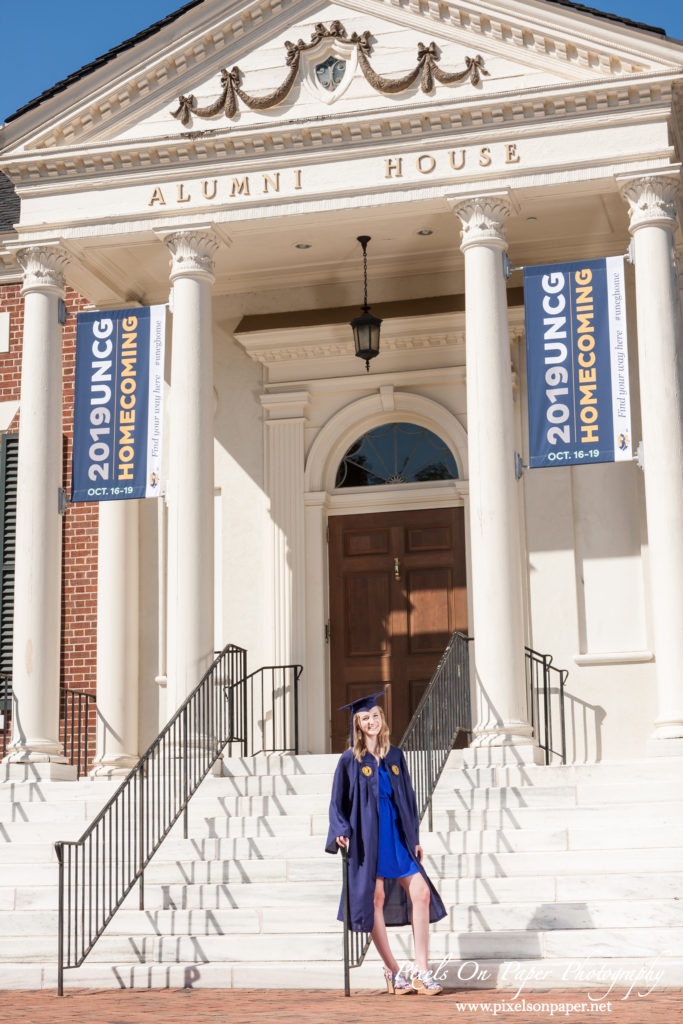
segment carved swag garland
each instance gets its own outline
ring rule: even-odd
[[[367,81],[377,91],[386,94],[394,94],[406,90],[420,77],[420,88],[426,94],[434,89],[434,80],[442,84],[454,84],[470,79],[473,85],[478,85],[482,75],[488,75],[480,55],[465,58],[465,71],[449,73],[437,67],[439,58],[436,45],[433,41],[427,46],[419,42],[416,67],[402,78],[394,79],[379,75],[372,68],[368,58],[371,52],[371,34],[368,30],[360,35],[354,32],[349,39],[340,21],[333,21],[327,29],[321,22],[316,25],[309,44],[300,39],[296,44],[286,40],[286,64],[289,70],[284,82],[273,93],[258,97],[251,96],[240,87],[241,73],[237,65],[230,71],[222,69],[220,75],[222,93],[211,105],[201,108],[197,107],[195,95],[179,96],[179,108],[171,113],[187,128],[192,117],[211,118],[223,111],[227,118],[234,118],[237,112],[237,97],[251,110],[265,110],[283,101],[289,93],[298,75],[301,53],[313,48],[325,38],[336,38],[356,46],[359,65]]]

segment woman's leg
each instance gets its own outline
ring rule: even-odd
[[[392,953],[390,947],[383,913],[385,894],[383,878],[377,877],[374,895],[374,925],[371,935],[377,949],[386,967],[394,974],[398,973],[399,966]]]
[[[426,882],[419,872],[418,873],[398,879],[410,898],[412,905],[412,925],[416,966],[419,971],[428,971],[430,890]]]

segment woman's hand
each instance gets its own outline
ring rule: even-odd
[[[418,844],[415,848],[415,857],[421,865],[423,858],[423,851],[422,847]]]
[[[339,847],[346,848],[348,847],[348,841],[349,843],[348,837],[342,836],[336,836],[336,842]]]

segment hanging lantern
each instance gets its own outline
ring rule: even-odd
[[[359,236],[357,240],[361,244],[363,252],[364,294],[362,309],[362,314],[354,318],[350,323],[353,331],[356,356],[364,360],[368,372],[370,360],[379,354],[381,320],[370,313],[367,298],[367,245],[370,240],[370,236]]]

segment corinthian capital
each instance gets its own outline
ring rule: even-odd
[[[679,179],[677,175],[653,175],[633,179],[622,185],[622,194],[629,205],[630,227],[631,232],[645,225],[655,225],[666,226],[674,230],[676,223],[676,200],[679,188]]]
[[[462,238],[461,247],[463,251],[474,245],[486,245],[506,249],[507,245],[504,232],[504,221],[512,212],[511,203],[505,195],[495,195],[472,197],[455,203],[453,207],[454,211],[462,223]]]
[[[166,236],[164,240],[171,253],[172,258],[171,273],[171,282],[182,276],[205,276],[213,280],[214,263],[213,256],[219,245],[211,231],[195,230],[190,229],[173,233]]]
[[[16,258],[24,272],[23,286],[22,291],[25,293],[36,290],[52,292],[62,296],[64,291],[64,283],[63,270],[68,262],[68,257],[65,251],[61,246],[55,244],[22,248],[17,251]]]

